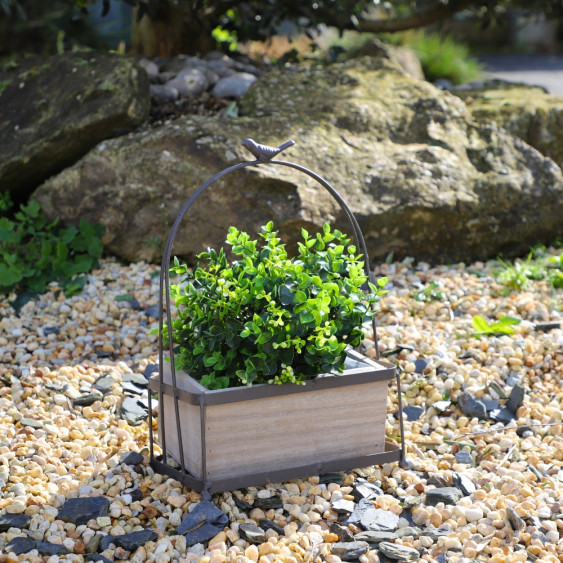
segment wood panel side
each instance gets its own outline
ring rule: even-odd
[[[258,399],[236,403],[207,406],[206,435],[207,468],[209,479],[227,478],[236,475],[274,470],[371,454],[384,451],[385,426],[387,399],[387,381],[369,383],[321,390],[315,392]]]
[[[187,468],[192,475],[198,478],[202,478],[201,435],[201,430],[200,407],[178,400],[184,459]],[[167,453],[173,457],[178,463],[180,462],[179,445],[175,412],[174,399],[168,395],[164,395],[161,399],[163,406],[163,411],[166,434],[166,443]],[[162,445],[161,430],[160,426],[158,435],[160,444]]]

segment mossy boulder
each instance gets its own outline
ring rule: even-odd
[[[23,200],[43,181],[74,163],[102,140],[132,131],[147,119],[150,107],[149,81],[146,73],[134,60],[111,54],[80,52],[40,59],[24,59],[7,70],[0,72],[0,179],[0,189],[9,191],[16,200]]]
[[[542,87],[530,87],[525,85],[509,84],[498,81],[486,84],[480,89],[453,92],[465,101],[473,117],[479,121],[492,120],[496,123],[555,161],[559,167],[563,167],[563,97],[548,94]]]
[[[407,256],[443,262],[488,258],[501,253],[524,253],[532,244],[562,236],[563,176],[554,162],[492,122],[477,123],[460,99],[404,74],[390,62],[380,59],[364,58],[326,67],[281,68],[270,72],[254,84],[240,103],[240,118],[188,116],[159,127],[102,143],[72,167],[44,183],[34,194],[49,217],[60,215],[67,223],[75,223],[82,217],[105,224],[106,230],[104,241],[109,251],[128,260],[159,260],[164,239],[182,205],[200,184],[227,166],[252,157],[239,143],[247,136],[275,147],[291,137],[298,143],[282,156],[319,172],[341,193],[356,215],[365,234],[371,259],[382,259],[393,251],[396,258]],[[229,224],[253,232],[271,218],[286,236],[299,233],[299,226],[313,230],[326,221],[349,231],[347,219],[337,204],[315,181],[291,168],[268,164],[239,170],[205,191],[180,229],[173,253],[188,256],[206,247],[222,245]]]

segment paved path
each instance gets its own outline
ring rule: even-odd
[[[478,58],[485,64],[486,73],[488,77],[543,86],[552,94],[563,96],[563,56],[547,55],[485,55]]]

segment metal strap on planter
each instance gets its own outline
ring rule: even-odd
[[[168,347],[170,363],[171,386],[164,383],[164,356],[163,329],[164,323],[163,312],[166,311],[166,322],[168,327],[172,327],[170,293],[170,264],[172,247],[182,219],[198,197],[212,184],[229,173],[252,166],[258,166],[264,163],[292,168],[306,174],[324,187],[333,197],[349,219],[355,240],[363,255],[366,275],[370,281],[375,281],[369,266],[369,258],[364,237],[353,213],[339,193],[324,179],[314,172],[296,163],[272,159],[279,153],[295,144],[291,139],[277,148],[261,145],[250,139],[245,139],[242,144],[255,156],[255,160],[242,162],[227,168],[210,178],[194,192],[180,211],[171,228],[165,247],[161,264],[159,303],[159,376],[157,385],[151,385],[151,389],[159,391],[159,432],[163,455],[162,461],[155,459],[152,412],[152,397],[149,391],[149,416],[150,464],[158,472],[167,474],[189,487],[207,494],[211,492],[235,488],[248,485],[252,480],[261,481],[289,479],[326,472],[349,469],[400,460],[402,466],[408,465],[405,455],[405,447],[400,377],[396,371],[401,447],[387,441],[384,452],[347,460],[344,465],[340,462],[328,462],[271,472],[267,475],[246,475],[238,479],[231,479],[210,483],[206,475],[206,445],[205,441],[206,405],[204,394],[199,397],[201,433],[202,478],[198,479],[190,475],[186,467],[182,437],[182,422],[180,418],[178,401],[182,391],[178,389],[174,359],[174,352],[172,330],[168,330]],[[167,460],[166,435],[163,398],[165,394],[174,398],[175,422],[179,448],[179,469],[172,467]],[[376,330],[375,317],[372,321],[377,361],[379,359],[379,350]]]

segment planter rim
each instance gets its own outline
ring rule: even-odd
[[[207,389],[194,379],[185,371],[179,370],[175,373],[188,379],[188,384],[193,390],[183,389],[177,385],[175,390],[173,383],[165,383],[157,373],[149,379],[149,386],[151,390],[161,392],[166,395],[174,397],[193,405],[217,405],[292,394],[312,392],[320,390],[393,379],[395,372],[395,367],[390,363],[379,360],[375,362],[352,350],[348,350],[348,356],[359,363],[365,364],[365,366],[348,368],[341,374],[321,374],[315,378],[306,381],[304,385],[298,385],[293,383],[273,384],[260,384],[249,386],[243,386],[214,390]],[[162,366],[164,370],[168,366]]]

